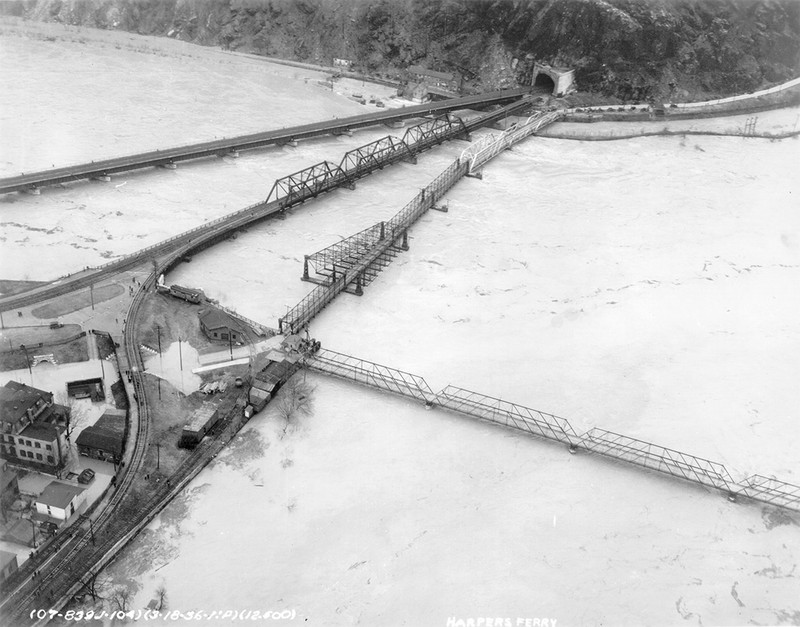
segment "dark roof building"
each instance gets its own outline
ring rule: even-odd
[[[20,464],[40,470],[50,470],[63,466],[66,450],[66,427],[61,423],[66,423],[69,411],[67,408],[53,403],[52,393],[11,381],[0,389],[0,416],[2,423],[2,430],[0,434],[0,457],[13,463]]]
[[[76,440],[79,454],[116,463],[121,459],[123,454],[126,422],[124,411],[116,410],[107,410],[95,424],[84,429]]]
[[[2,433],[18,433],[37,418],[48,406],[52,405],[53,397],[52,393],[41,390],[13,381],[9,381],[0,390],[0,420],[2,420]]]
[[[238,322],[223,312],[216,309],[208,309],[200,312],[199,316],[201,328],[206,335],[211,339],[236,342],[242,342],[245,338]]]

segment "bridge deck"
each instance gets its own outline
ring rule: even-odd
[[[110,175],[116,173],[222,154],[232,151],[250,149],[349,130],[455,110],[497,104],[518,98],[529,92],[529,88],[518,88],[412,106],[386,110],[298,126],[142,153],[93,162],[57,168],[0,179],[0,194],[33,189],[37,187]]]

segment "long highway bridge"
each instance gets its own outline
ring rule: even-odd
[[[396,108],[298,126],[142,153],[24,174],[0,180],[0,194],[22,191],[36,191],[41,187],[88,179],[108,177],[114,174],[155,166],[170,166],[179,162],[213,156],[220,156],[270,145],[278,145],[319,136],[345,133],[355,129],[444,113],[463,109],[480,108],[512,102],[529,93],[531,88],[516,88],[412,106]]]

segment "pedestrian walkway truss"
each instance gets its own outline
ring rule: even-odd
[[[498,424],[531,435],[566,445],[571,453],[582,451],[599,455],[620,462],[654,471],[720,491],[733,501],[739,498],[757,501],[800,513],[800,486],[782,481],[776,478],[756,474],[736,482],[723,464],[648,442],[596,427],[581,435],[577,434],[568,420],[531,408],[454,386],[448,386],[438,393],[433,393],[423,377],[329,350],[323,350],[315,354],[306,355],[303,360],[304,365],[311,370],[345,379],[423,402],[429,408],[441,408],[463,415]]]

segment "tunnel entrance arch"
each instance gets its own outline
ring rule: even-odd
[[[549,94],[555,94],[556,83],[549,75],[543,72],[539,72],[534,79],[533,86],[538,90],[545,91]]]
[[[531,77],[531,83],[533,87],[539,91],[544,91],[558,97],[562,96],[574,89],[574,70],[563,68],[557,68],[539,63],[535,63]]]

